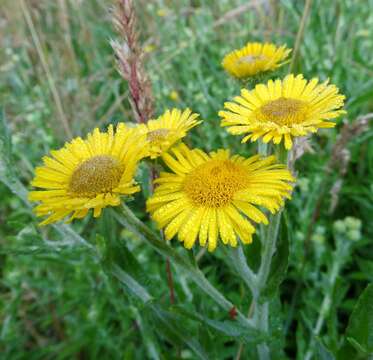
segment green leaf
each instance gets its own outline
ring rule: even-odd
[[[266,340],[268,336],[251,326],[244,326],[240,324],[234,320],[218,320],[210,319],[196,312],[192,312],[181,306],[173,306],[173,311],[190,319],[203,323],[229,337],[235,338],[235,339],[250,345],[259,343]]]
[[[152,300],[151,296],[145,288],[141,285],[132,277],[127,273],[120,268],[117,264],[112,264],[110,267],[110,271],[112,275],[117,278],[128,291],[132,295],[136,298],[140,300],[144,304]]]
[[[348,105],[350,109],[355,108],[357,108],[363,104],[370,101],[370,100],[373,96],[372,83],[373,82],[369,80],[359,94],[353,97],[351,97],[350,102],[349,100]]]
[[[2,160],[4,159],[10,159],[11,153],[11,138],[9,129],[7,124],[4,110],[0,107],[0,165]]]
[[[126,205],[122,204],[122,216],[116,213],[115,216],[119,222],[128,229],[139,236],[144,241],[153,247],[157,252],[163,256],[168,257],[177,265],[187,273],[192,281],[204,292],[214,300],[223,309],[228,312],[235,306],[229,301],[206,279],[205,275],[186,258],[172,248],[164,241],[159,238],[151,229],[138,219]],[[244,326],[248,325],[251,326],[251,321],[238,310],[237,311],[237,321],[241,323]]]
[[[279,286],[282,282],[285,277],[288,265],[289,251],[289,239],[288,224],[287,219],[285,213],[282,218],[279,239],[276,252],[272,260],[270,271],[267,282],[261,294],[261,300],[268,300],[272,298],[276,293]]]
[[[350,359],[357,360],[366,360],[366,356],[362,354],[357,352],[357,351],[346,338],[343,338],[342,343],[336,355],[337,360],[352,360]]]
[[[349,322],[346,333],[348,341],[359,351],[368,354],[373,353],[373,284],[369,284],[360,296],[350,317]]]
[[[184,343],[196,354],[198,358],[204,360],[210,359],[206,352],[202,347],[196,337],[193,337],[186,331],[185,324],[179,317],[172,313],[164,310],[160,307],[156,305],[152,306],[153,311],[153,315],[155,318],[153,323],[156,324],[156,329],[170,340],[177,345],[179,343]]]
[[[133,277],[123,270],[116,264],[111,264],[110,271],[121,283],[128,292],[133,296],[144,304],[149,306],[146,308],[151,311],[150,315],[155,319],[153,323],[157,324],[157,330],[161,332],[171,343],[174,340],[179,343],[184,343],[193,350],[198,357],[203,360],[208,359],[208,357],[202,347],[196,339],[186,333],[185,328],[179,318],[176,318],[174,314],[162,309],[160,305],[151,302],[154,300],[145,287],[138,283]]]

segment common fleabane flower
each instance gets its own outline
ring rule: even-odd
[[[181,139],[186,136],[187,132],[192,128],[200,123],[197,119],[200,114],[193,113],[189,108],[182,111],[178,109],[167,110],[157,119],[150,120],[145,124],[138,125],[137,128],[141,134],[145,134],[147,140],[150,158],[153,159],[158,157],[167,151]]]
[[[252,222],[268,224],[267,216],[256,206],[264,207],[274,214],[282,206],[285,198],[289,198],[293,185],[294,178],[283,164],[276,164],[274,156],[261,159],[258,155],[246,159],[237,155],[231,156],[228,150],[219,150],[208,154],[199,149],[190,150],[186,145],[182,144],[171,149],[170,153],[163,155],[163,160],[172,172],[164,172],[155,180],[156,186],[154,194],[147,202],[147,209],[160,228],[164,228],[165,239],[169,240],[177,234],[179,239],[187,249],[192,247],[198,238],[201,246],[207,246],[208,250],[212,251],[216,248],[219,237],[224,244],[236,247],[238,238],[245,244],[252,243],[252,235],[255,231]]]
[[[285,45],[278,47],[274,44],[268,43],[249,42],[243,48],[230,52],[223,58],[222,65],[227,72],[234,77],[241,79],[246,78],[269,71],[274,70],[283,64],[291,51]]]
[[[222,119],[221,126],[227,126],[230,133],[236,135],[247,134],[241,142],[254,141],[261,137],[264,143],[272,142],[278,145],[283,139],[286,149],[292,149],[292,137],[303,136],[309,133],[315,133],[320,128],[330,128],[336,126],[335,122],[329,121],[346,112],[340,108],[344,105],[345,96],[340,94],[338,88],[333,85],[329,85],[327,80],[321,84],[317,78],[307,81],[300,75],[295,76],[291,74],[280,80],[269,80],[267,85],[259,84],[252,91],[241,89],[241,96],[234,97],[233,102],[226,102],[224,106],[226,110],[218,112]]]
[[[140,190],[134,179],[138,161],[146,155],[146,143],[145,136],[140,134],[134,129],[129,129],[123,124],[118,124],[115,134],[112,126],[109,127],[107,132],[100,132],[97,128],[84,140],[79,137],[74,139],[59,150],[51,151],[51,155],[43,158],[44,165],[35,169],[35,177],[31,184],[35,187],[42,189],[29,192],[29,201],[37,201],[41,203],[34,209],[37,216],[48,216],[40,225],[45,225],[63,219],[69,215],[71,220],[75,218],[83,218],[92,208],[94,217],[100,216],[103,207],[120,205],[120,195],[130,195]]]

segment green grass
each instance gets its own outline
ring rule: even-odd
[[[113,278],[103,262],[86,246],[53,228],[39,230],[30,210],[10,188],[14,188],[5,161],[11,161],[12,170],[28,189],[34,167],[40,164],[42,156],[69,140],[61,119],[66,118],[74,136],[83,135],[95,127],[132,119],[126,84],[117,73],[109,39],[117,37],[110,22],[109,8],[113,2],[102,0],[25,1],[33,24],[27,24],[18,1],[2,0],[0,7],[0,100],[12,138],[11,160],[5,158],[6,143],[0,142],[0,233],[0,357],[7,359],[137,359],[154,358],[157,353],[161,359],[196,359],[196,351],[182,340],[196,337],[210,359],[233,359],[243,337],[235,337],[236,328],[220,330],[204,320],[193,318],[195,310],[209,319],[229,321],[229,314],[221,310],[194,285],[180,267],[173,267],[177,306],[170,307],[164,259],[145,243],[115,221],[111,209],[98,221],[87,218],[72,227],[101,253],[105,253],[105,241],[115,242],[124,269],[140,280],[156,300],[153,304],[142,304]],[[337,168],[330,175],[324,170],[342,125],[341,118],[336,129],[322,131],[311,139],[312,153],[307,153],[297,161],[296,170],[302,180],[287,207],[290,233],[290,251],[288,272],[280,288],[280,296],[272,301],[271,320],[274,350],[281,342],[285,350],[272,358],[303,359],[312,338],[311,331],[316,324],[323,298],[329,293],[332,305],[326,314],[313,359],[321,359],[326,347],[339,359],[357,358],[357,352],[344,337],[348,321],[359,296],[373,278],[372,213],[373,169],[372,128],[353,138],[346,146],[351,156],[335,210],[330,212],[330,189],[340,177]],[[255,145],[241,145],[238,139],[219,127],[218,113],[225,101],[238,94],[240,86],[225,74],[219,63],[226,52],[251,40],[267,40],[293,47],[303,9],[303,1],[264,1],[233,18],[226,20],[225,13],[248,2],[235,0],[209,1],[142,1],[136,1],[142,43],[147,50],[146,69],[151,79],[157,115],[167,107],[189,107],[201,114],[204,123],[193,130],[187,141],[208,151],[223,146],[245,155],[256,152]],[[332,1],[314,0],[295,70],[308,77],[329,78],[347,97],[345,122],[353,122],[358,116],[373,112],[373,1],[340,0]],[[198,265],[214,285],[245,314],[248,310],[251,298],[238,276],[228,264],[224,251],[220,249],[212,255],[205,254]],[[348,235],[335,234],[333,224],[348,215],[362,220],[361,237],[353,243],[347,256],[341,260],[335,250],[337,241],[351,242]],[[168,321],[184,335],[179,337],[154,315],[155,306],[172,310]],[[308,244],[304,243],[315,207],[320,198],[320,189],[324,189],[320,213]],[[244,250],[250,262],[255,265],[260,248],[256,241]],[[330,268],[337,262],[341,264],[341,271],[332,290],[329,283]],[[128,205],[140,215],[144,209],[144,199],[139,195]],[[188,253],[174,240],[171,247],[194,261],[198,249]],[[255,359],[254,347],[246,345],[241,359]],[[170,98],[171,91],[177,91],[180,98],[177,102]],[[166,16],[158,16],[158,10],[166,10]],[[147,178],[146,168],[138,175]],[[44,65],[37,45],[45,58]],[[286,65],[278,76],[287,72]]]

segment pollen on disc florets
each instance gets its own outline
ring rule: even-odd
[[[267,103],[260,107],[258,116],[259,120],[264,121],[268,121],[273,122],[279,125],[290,125],[300,123],[304,121],[306,117],[307,104],[301,100],[282,97],[281,98],[271,101]]]
[[[122,175],[121,167],[119,161],[110,155],[97,155],[85,161],[76,168],[70,179],[69,186],[69,190],[72,194],[76,194],[78,196],[86,196],[88,197],[95,196],[100,193],[109,192],[113,190],[119,183]]]
[[[248,183],[248,175],[245,169],[229,160],[212,160],[199,166],[186,177],[183,184],[183,189],[192,202],[197,206],[201,206],[213,208],[218,208],[223,207],[231,202],[233,197],[236,192],[247,187]]]
[[[258,61],[266,60],[267,59],[266,56],[262,55],[246,55],[248,56],[244,56],[237,59],[237,63],[245,63],[250,64],[254,63]]]
[[[160,128],[152,131],[149,131],[147,134],[147,140],[152,143],[160,141],[162,141],[166,138],[170,131],[169,129]]]

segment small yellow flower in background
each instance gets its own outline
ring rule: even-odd
[[[171,110],[166,110],[166,112],[157,119],[153,120],[149,120],[146,124],[140,124],[137,128],[141,134],[145,134],[147,139],[149,150],[149,155],[151,159],[153,159],[168,151],[176,142],[186,136],[187,132],[192,128],[200,123],[197,119],[199,114],[194,113],[189,109],[182,111],[175,108]]]
[[[261,206],[274,213],[282,206],[285,198],[289,198],[293,185],[289,184],[295,180],[284,165],[275,163],[275,156],[260,159],[258,155],[247,159],[237,155],[231,156],[228,150],[220,150],[207,154],[199,149],[190,150],[186,145],[181,144],[170,151],[174,155],[167,154],[163,155],[163,159],[167,166],[171,169],[172,173],[164,172],[154,182],[158,184],[153,195],[147,202],[147,209],[160,228],[164,228],[165,237],[168,241],[177,234],[179,239],[187,249],[192,247],[198,238],[201,246],[207,246],[210,252],[216,248],[219,236],[223,243],[235,247],[237,243],[237,235],[241,240],[246,245],[252,242],[252,234],[256,231],[251,221],[268,224],[267,218],[255,205]]]
[[[75,218],[83,218],[92,208],[94,217],[100,216],[103,207],[120,205],[120,195],[131,195],[141,189],[134,181],[134,177],[138,161],[146,155],[146,143],[145,136],[140,134],[134,129],[129,129],[123,124],[119,124],[114,135],[113,127],[109,126],[108,131],[104,133],[100,132],[97,128],[84,140],[79,137],[74,139],[59,150],[51,152],[51,156],[43,157],[44,165],[35,169],[36,176],[31,184],[35,187],[43,189],[30,192],[28,200],[42,202],[35,208],[36,216],[49,216],[40,225],[46,225],[60,220],[70,215],[70,221]]]
[[[157,47],[153,44],[148,44],[144,46],[143,49],[144,53],[149,53],[153,52],[156,48]]]
[[[165,8],[157,10],[157,15],[160,17],[165,17],[169,15],[170,13],[169,9]]]
[[[180,99],[179,93],[175,90],[174,90],[170,92],[169,97],[172,100],[176,102],[178,102]]]
[[[245,78],[259,74],[264,72],[273,70],[284,64],[284,61],[288,56],[291,50],[284,45],[280,47],[276,47],[274,44],[268,43],[259,43],[255,42],[253,43],[249,43],[244,47],[238,50],[234,50],[225,56],[222,62],[222,65],[227,72],[234,77],[239,78]]]
[[[227,111],[220,111],[219,114],[222,118],[221,126],[229,126],[228,131],[233,135],[249,134],[243,138],[242,143],[249,140],[253,142],[260,138],[266,143],[270,141],[278,145],[283,139],[287,150],[292,148],[292,137],[303,136],[311,132],[317,132],[318,128],[330,128],[335,126],[334,122],[329,121],[346,112],[340,109],[344,104],[345,96],[341,95],[337,87],[333,85],[328,85],[328,81],[320,84],[317,78],[307,81],[300,75],[295,76],[290,74],[282,80],[268,81],[267,85],[259,84],[251,91],[241,89],[241,95],[234,98],[234,102],[228,102],[223,105]]]

